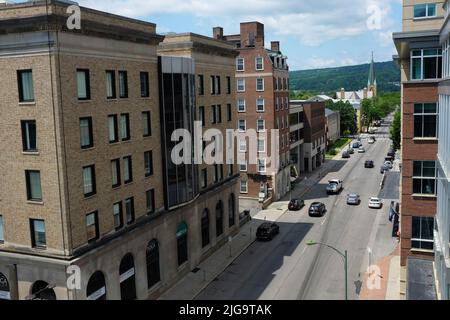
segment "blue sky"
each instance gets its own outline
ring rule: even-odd
[[[288,57],[291,70],[329,67],[358,64],[369,62],[373,50],[376,61],[390,61],[395,51],[392,41],[392,32],[401,31],[402,0],[227,0],[223,1],[197,0],[79,0],[80,5],[157,23],[157,33],[178,32],[192,32],[211,36],[213,26],[223,26],[226,34],[234,34],[239,32],[239,23],[243,21],[259,21],[265,24],[266,40],[267,45],[272,40],[281,40],[281,49]]]

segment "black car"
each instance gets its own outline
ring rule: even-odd
[[[387,154],[387,157],[395,158],[395,156],[396,152],[392,149],[391,148]]]
[[[350,148],[346,151],[350,154],[354,154],[354,149],[352,148]]]
[[[350,153],[348,151],[344,151],[342,154],[342,158],[345,159],[351,158],[350,157]]]
[[[275,223],[268,223],[266,222],[261,225],[257,230],[256,236],[258,240],[272,240],[276,235],[280,233],[280,229],[278,225]]]
[[[370,160],[366,160],[368,161],[365,161],[365,168],[374,168],[374,161]]]
[[[305,204],[304,200],[296,199],[292,199],[289,204],[288,207],[289,210],[292,211],[298,211],[302,209],[305,205]]]
[[[324,203],[317,202],[313,202],[315,203],[312,203],[309,209],[309,216],[312,217],[320,217],[324,216],[327,211]]]

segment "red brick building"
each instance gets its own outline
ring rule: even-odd
[[[255,129],[258,133],[267,132],[266,138],[253,143],[257,143],[257,159],[256,164],[251,164],[248,153],[250,140],[238,141],[238,152],[245,153],[246,162],[242,162],[240,166],[241,176],[241,201],[243,206],[257,202],[267,204],[284,196],[290,189],[289,124],[289,68],[287,64],[287,58],[281,51],[279,42],[273,41],[270,49],[265,48],[264,25],[258,22],[249,22],[240,24],[240,34],[234,35],[224,35],[221,27],[213,28],[214,38],[234,43],[240,54],[236,61],[236,87],[237,95],[236,107],[238,111],[238,127],[242,130]],[[266,161],[274,152],[279,156],[279,163],[270,168],[266,165]],[[271,146],[271,132],[275,129],[279,129],[278,145]]]

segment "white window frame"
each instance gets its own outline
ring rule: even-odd
[[[243,194],[248,194],[248,181],[240,181],[240,193]],[[241,187],[245,186],[245,188],[244,189]]]
[[[255,70],[258,71],[263,71],[264,69],[264,58],[260,56],[259,56],[255,58]],[[258,67],[258,62],[259,58],[261,61],[261,66],[263,67],[259,68]]]
[[[258,162],[257,167],[258,173],[266,173],[267,171],[267,160],[265,159],[258,159],[257,162]],[[262,170],[260,170],[261,168],[262,163],[263,163],[264,169]]]
[[[246,112],[246,100],[244,99],[238,99],[237,105],[238,113],[242,113]],[[240,109],[241,105],[240,106],[240,102],[243,102],[243,110]]]
[[[437,4],[435,3],[427,3],[423,4],[417,4],[413,6],[413,20],[428,19],[437,17],[437,9],[438,11]],[[425,12],[426,12],[425,16],[420,16],[416,17],[415,14],[415,10],[416,6],[425,6]],[[429,8],[430,6],[434,6],[435,15],[429,15]]]
[[[240,72],[244,72],[245,70],[245,59],[240,57],[239,56],[236,60],[236,71]],[[238,62],[242,61],[242,69],[239,69],[240,63]]]
[[[239,171],[242,172],[247,172],[248,170],[248,161],[246,160],[242,160],[244,161],[239,161]],[[242,169],[242,166],[245,166],[245,169]]]
[[[237,86],[237,92],[245,92],[246,90],[246,86],[245,79],[241,78],[238,78],[236,82]],[[242,90],[238,89],[240,88],[240,83],[242,80],[242,85],[243,89]]]
[[[266,128],[265,121],[264,119],[257,119],[257,125],[256,123],[257,131],[258,132],[265,132]],[[263,124],[263,129],[260,130],[259,128],[259,124],[261,120]]]
[[[245,132],[247,129],[246,120],[244,119],[239,119],[238,122],[238,128],[239,132]],[[242,122],[244,123],[244,127],[245,127],[243,131],[240,127],[240,123]]]
[[[439,65],[436,61],[436,78],[425,78],[424,75],[424,59],[427,58],[434,58],[438,60],[440,56],[442,60],[441,64],[445,63],[444,62],[443,59],[443,55],[442,48],[440,47],[435,47],[437,48],[416,49],[412,49],[410,53],[410,79],[416,81],[420,80],[441,79],[437,76],[439,76]],[[421,62],[420,65],[421,70],[420,71],[421,73],[419,78],[413,78],[413,71],[414,73],[413,62],[415,60],[419,60],[419,58]],[[437,54],[435,55],[424,55],[424,50],[437,50]],[[413,51],[419,51],[421,52],[420,56],[413,56]],[[442,76],[442,69],[441,71],[441,78]]]
[[[247,151],[247,140],[245,139],[241,140],[243,139],[239,140],[239,152],[244,153],[248,152]]]
[[[257,98],[256,101],[256,112],[265,112],[265,99],[263,98]],[[259,107],[259,102],[262,101],[262,108],[261,110],[257,107]]]
[[[264,92],[265,90],[265,79],[263,77],[260,77],[256,78],[256,91],[259,92]],[[258,89],[258,81],[262,81],[262,89]]]
[[[264,139],[257,139],[257,152],[260,153],[265,153],[266,151],[266,140]],[[260,142],[262,142],[262,147],[264,148],[260,149]]]

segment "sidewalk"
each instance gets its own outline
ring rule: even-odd
[[[367,271],[364,275],[364,278],[359,300],[400,300],[400,246],[399,244],[393,253],[374,264],[375,268],[370,269],[371,275]]]

